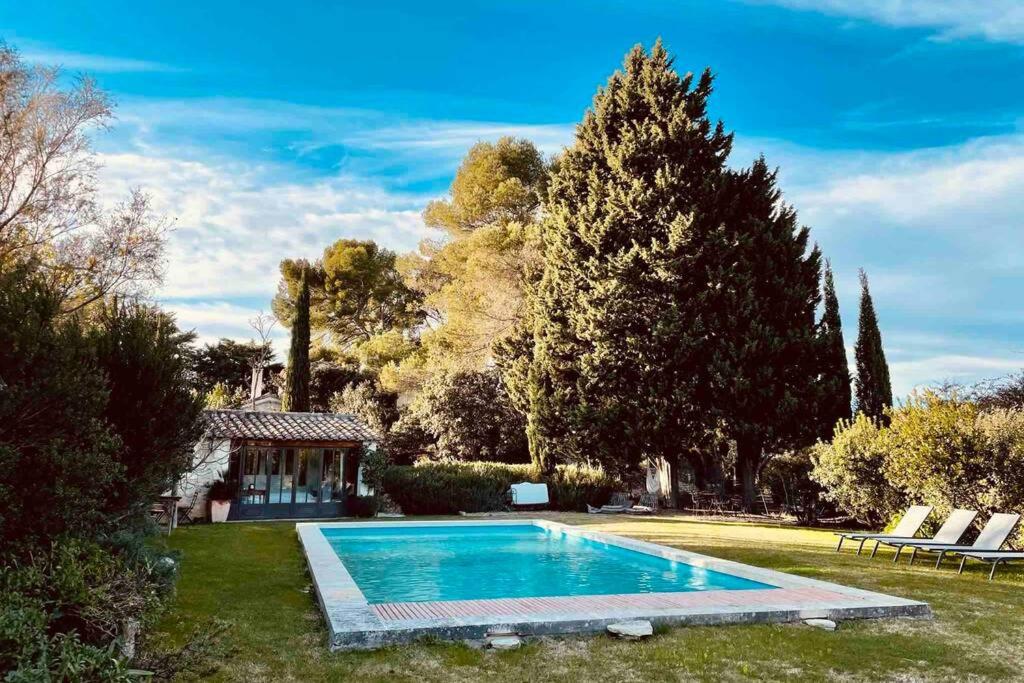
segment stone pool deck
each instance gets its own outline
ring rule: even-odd
[[[451,640],[483,638],[487,631],[500,628],[526,635],[562,634],[604,631],[608,624],[629,619],[646,619],[657,625],[700,625],[789,622],[812,618],[843,619],[893,617],[927,617],[932,614],[928,604],[801,577],[641,541],[544,520],[483,520],[479,521],[316,523],[301,523],[296,526],[310,569],[320,605],[328,622],[331,649],[371,648],[412,641],[425,636]],[[323,534],[320,528],[379,527],[488,526],[533,524],[549,530],[583,537],[591,540],[768,584],[776,588],[751,590],[723,590],[629,594],[369,604]]]

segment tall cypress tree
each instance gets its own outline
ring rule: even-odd
[[[308,412],[310,408],[310,362],[309,358],[310,340],[310,291],[306,271],[302,270],[291,330],[291,340],[287,364],[285,387],[282,399],[282,410],[294,412]]]
[[[892,393],[889,370],[885,357],[877,317],[869,289],[867,275],[862,269],[860,273],[861,293],[858,338],[855,348],[856,376],[855,380],[856,398],[856,409],[870,417],[885,420],[884,409],[892,405]]]
[[[533,461],[547,470],[557,461],[592,458],[611,464],[634,465],[645,456],[662,456],[674,464],[681,455],[700,465],[695,442],[710,431],[709,417],[695,399],[700,388],[699,351],[707,334],[697,310],[705,284],[695,262],[700,249],[693,248],[695,220],[715,198],[715,191],[731,146],[731,136],[707,118],[706,107],[713,79],[707,70],[696,82],[692,75],[679,76],[660,40],[648,54],[638,45],[627,56],[623,67],[600,89],[552,177],[543,232],[544,268],[536,294],[533,360],[528,373],[528,430]]]
[[[818,404],[820,420],[819,438],[830,442],[837,422],[851,418],[851,381],[844,341],[838,300],[835,289],[833,274],[830,263],[826,260],[824,272],[824,284],[823,288],[824,306],[823,314],[819,327],[821,355],[821,398]]]
[[[707,407],[718,418],[723,432],[737,443],[736,477],[742,482],[745,508],[752,509],[760,469],[772,454],[812,442],[818,432],[807,407],[817,405],[820,388],[817,379],[819,344],[815,317],[820,298],[820,253],[816,246],[809,250],[809,229],[798,225],[795,210],[782,203],[775,175],[761,157],[749,170],[730,172],[720,190],[720,213],[706,230],[709,292],[705,319],[712,333],[707,344],[709,356],[702,384],[710,390]]]

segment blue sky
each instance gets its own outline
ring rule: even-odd
[[[89,73],[118,100],[116,124],[96,138],[111,201],[135,185],[149,191],[160,210],[175,218],[167,277],[157,296],[205,339],[249,336],[246,320],[268,305],[277,281],[276,262],[287,256],[314,256],[340,236],[371,238],[402,252],[428,234],[418,215],[425,202],[443,193],[460,158],[472,143],[510,133],[530,138],[550,154],[571,141],[573,126],[630,46],[662,37],[681,71],[712,67],[718,78],[711,111],[737,134],[732,164],[743,165],[762,152],[781,169],[782,188],[835,266],[848,343],[856,334],[856,268],[865,267],[871,279],[897,392],[948,379],[970,382],[1024,368],[1024,130],[1024,7],[1014,0],[840,0],[528,2],[229,2],[53,2],[0,4],[0,35],[32,61]]]

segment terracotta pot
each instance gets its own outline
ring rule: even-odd
[[[228,516],[232,501],[228,500],[223,501],[211,500],[210,503],[210,521],[213,523],[222,523],[227,521]]]

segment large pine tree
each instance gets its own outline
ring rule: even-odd
[[[892,393],[889,370],[884,353],[877,317],[869,289],[866,273],[860,270],[861,293],[858,337],[855,348],[856,376],[855,380],[856,410],[870,417],[881,420],[885,420],[884,409],[892,405]]]
[[[810,407],[817,404],[820,387],[817,381],[819,346],[815,316],[820,297],[820,254],[817,247],[809,249],[809,229],[798,225],[795,210],[782,203],[775,176],[762,157],[748,170],[729,173],[720,190],[720,213],[707,232],[709,299],[704,318],[712,333],[707,345],[710,358],[702,384],[709,389],[708,409],[718,417],[723,432],[736,442],[736,475],[742,483],[745,507],[751,510],[756,496],[756,480],[769,455],[812,442],[817,432]]]
[[[282,399],[282,410],[294,412],[308,412],[310,408],[310,362],[309,358],[310,342],[310,290],[306,271],[304,269],[300,276],[299,291],[296,299],[291,329],[291,340],[287,364],[285,387]]]
[[[700,379],[698,355],[707,333],[698,313],[704,283],[695,262],[693,223],[713,200],[732,138],[707,118],[706,107],[713,80],[707,71],[695,83],[692,74],[680,77],[659,41],[649,55],[638,45],[596,96],[552,177],[544,227],[544,271],[535,296],[534,358],[528,374],[530,446],[535,462],[548,470],[556,461],[592,458],[608,463],[634,464],[646,456],[664,456],[672,463],[697,451],[691,447],[710,430],[708,415],[696,402]]]
[[[821,396],[819,404],[819,438],[830,442],[836,424],[841,420],[850,419],[852,398],[851,391],[851,380],[844,341],[838,300],[835,289],[833,274],[830,263],[826,260],[823,283],[824,307],[823,314],[819,327],[819,334],[821,342]]]

